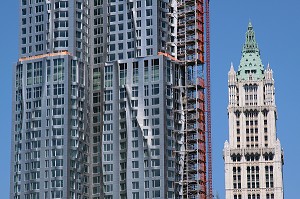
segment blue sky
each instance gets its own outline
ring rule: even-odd
[[[241,55],[242,46],[249,19],[252,23],[256,34],[256,39],[260,47],[262,60],[265,66],[269,63],[274,72],[276,91],[276,102],[278,110],[278,119],[277,126],[278,136],[284,149],[285,164],[284,169],[285,198],[299,198],[299,184],[300,174],[299,170],[300,158],[299,154],[300,150],[300,131],[298,127],[300,108],[297,104],[300,100],[300,91],[297,80],[299,80],[300,66],[298,58],[300,57],[300,11],[300,0],[253,0],[249,1],[241,0],[211,0],[211,50],[212,92],[213,170],[213,183],[214,191],[219,193],[220,199],[225,198],[224,191],[224,165],[222,157],[223,144],[228,136],[227,99],[227,74],[232,61],[237,70]],[[2,26],[0,33],[0,65],[1,69],[0,76],[0,90],[1,94],[0,101],[0,125],[1,129],[0,146],[0,188],[1,198],[9,198],[9,177],[10,147],[11,115],[11,108],[12,68],[17,59],[18,29],[18,0],[10,0],[2,2],[0,10],[0,23]]]

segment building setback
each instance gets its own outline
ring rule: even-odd
[[[204,0],[185,0],[181,1],[169,0],[134,0],[130,1],[118,0],[20,0],[19,59],[14,67],[13,80],[11,175],[10,199],[88,199],[188,198],[206,198],[206,157],[204,91]]]
[[[225,141],[224,148],[225,174],[225,181],[226,199],[283,199],[283,176],[282,172],[283,160],[283,153],[280,142],[276,134],[276,129],[277,111],[275,103],[275,93],[273,73],[269,65],[264,69],[260,56],[260,52],[255,39],[255,34],[251,23],[249,23],[245,43],[243,47],[241,60],[237,73],[234,69],[232,64],[228,76],[229,100],[228,108],[229,126],[229,141]]]

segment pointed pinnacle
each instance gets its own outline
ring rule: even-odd
[[[248,29],[252,29],[253,27],[250,19],[249,18]]]
[[[230,71],[234,71],[233,61],[232,63],[231,61],[231,64]]]

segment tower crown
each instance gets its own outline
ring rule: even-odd
[[[258,45],[255,38],[255,33],[252,26],[251,22],[249,22],[245,38],[245,42],[243,46],[242,54],[242,58],[241,58],[239,67],[237,75],[237,79],[240,80],[256,80],[263,79],[264,75],[264,69],[260,56],[260,51],[258,47]]]

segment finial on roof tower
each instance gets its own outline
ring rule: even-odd
[[[246,35],[246,38],[245,43],[243,49],[243,53],[248,52],[252,53],[255,52],[259,52],[258,45],[256,42],[255,35],[255,33],[253,29],[252,23],[249,20],[247,31],[245,35]]]
[[[233,74],[235,76],[236,73],[232,62],[231,61],[230,71],[229,69],[229,74]]]
[[[248,29],[249,31],[250,28],[253,29],[253,27],[250,19],[249,18]]]

